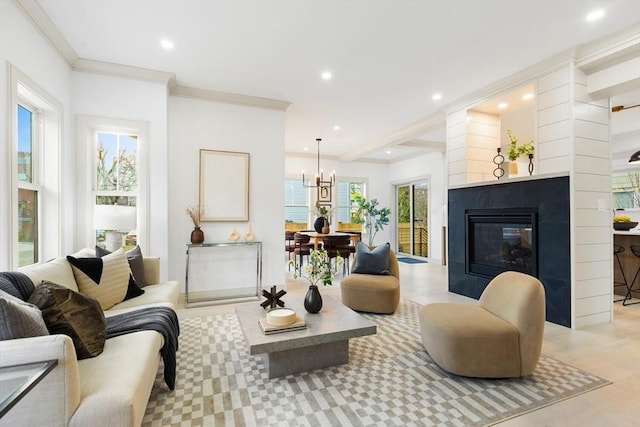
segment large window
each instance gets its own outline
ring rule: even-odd
[[[339,229],[345,229],[345,230],[353,228],[358,230],[362,229],[360,224],[354,224],[354,219],[356,218],[357,206],[355,203],[356,196],[364,196],[364,183],[360,181],[339,181],[337,184],[337,210]]]
[[[39,262],[39,195],[42,190],[40,169],[39,171],[41,144],[39,125],[41,121],[35,107],[28,104],[25,100],[21,100],[17,107],[17,116],[18,122],[17,131],[17,176],[18,198],[17,214],[18,218],[18,266],[23,266]]]
[[[94,216],[96,231],[96,244],[103,246],[108,246],[105,241],[109,233],[114,245],[107,249],[114,249],[123,244],[127,247],[135,247],[137,243],[136,224],[136,210],[138,195],[138,145],[139,137],[135,135],[112,132],[97,132],[95,148],[95,209]],[[127,236],[123,241],[122,236]]]
[[[0,235],[3,242],[8,242],[9,254],[5,257],[0,257],[0,264],[12,269],[45,261],[60,255],[64,243],[62,229],[63,223],[60,203],[62,160],[60,153],[62,105],[49,95],[38,85],[21,72],[15,66],[9,65],[10,86],[11,150],[11,175],[12,189],[9,201],[11,220],[10,230],[0,230]]]
[[[285,179],[284,186],[285,212],[285,223],[292,224],[303,224],[306,226],[309,213],[309,208],[308,203],[309,198],[308,193],[308,189],[304,187],[302,180],[298,179]]]
[[[640,208],[640,170],[626,172],[613,174],[612,178],[613,182],[613,203],[614,209],[629,209]]]

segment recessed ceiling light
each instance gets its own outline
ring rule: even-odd
[[[335,125],[333,128],[335,131],[336,129],[336,131],[341,129],[339,125]]]
[[[392,153],[391,150],[386,150],[386,154],[391,154]]]
[[[600,9],[599,9],[592,11],[586,16],[586,20],[589,22],[593,22],[598,20],[602,18],[604,15],[604,10]]]
[[[497,107],[500,109],[504,109],[508,107],[508,104],[505,102],[501,102],[503,103],[499,103]]]
[[[173,49],[174,45],[174,44],[171,40],[167,39],[162,39],[160,43],[162,47],[166,50],[170,50]]]
[[[439,93],[437,93],[433,95],[432,98],[435,101],[440,100],[442,99],[442,95]]]
[[[333,77],[332,76],[331,72],[327,71],[326,71],[321,74],[321,78],[324,80],[329,80]]]
[[[304,147],[303,149],[304,151],[308,151],[308,147]]]
[[[534,98],[534,95],[531,93],[527,93],[526,95],[525,93],[522,97],[523,100],[530,100]]]

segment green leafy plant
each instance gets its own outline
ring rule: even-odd
[[[332,281],[337,273],[339,267],[342,267],[344,260],[341,256],[336,257],[336,262],[333,266],[325,249],[310,250],[309,261],[307,264],[302,266],[294,263],[293,261],[289,261],[289,264],[295,266],[294,279],[303,278],[309,281],[311,285],[317,285],[320,281],[324,285],[332,285]]]
[[[513,162],[522,154],[533,154],[534,150],[533,140],[527,142],[520,145],[517,144],[517,139],[513,133],[511,129],[507,129],[507,134],[510,140],[510,143],[508,155],[509,160]]]
[[[389,223],[391,211],[389,208],[378,208],[379,203],[376,198],[368,201],[364,198],[359,196],[354,199],[358,207],[357,211],[357,215],[353,222],[357,223],[364,224],[365,231],[368,235],[369,242],[369,246],[372,246],[377,232],[383,229]]]

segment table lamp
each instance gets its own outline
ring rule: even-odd
[[[123,233],[120,231],[130,231],[136,228],[136,207],[131,206],[113,205],[94,205],[94,230],[105,230],[105,241],[106,249],[112,252],[123,246]]]

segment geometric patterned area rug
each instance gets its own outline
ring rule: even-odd
[[[144,426],[380,426],[479,426],[490,425],[595,389],[611,382],[552,358],[542,355],[534,374],[525,378],[492,380],[458,377],[443,371],[431,359],[421,344],[418,319],[419,305],[403,299],[394,315],[363,314],[377,325],[377,335],[351,339],[349,348],[350,362],[344,365],[270,380],[260,357],[248,355],[244,338],[235,314],[216,315],[181,320],[181,331],[177,361],[176,389],[172,392],[166,387],[160,367],[143,422]]]

